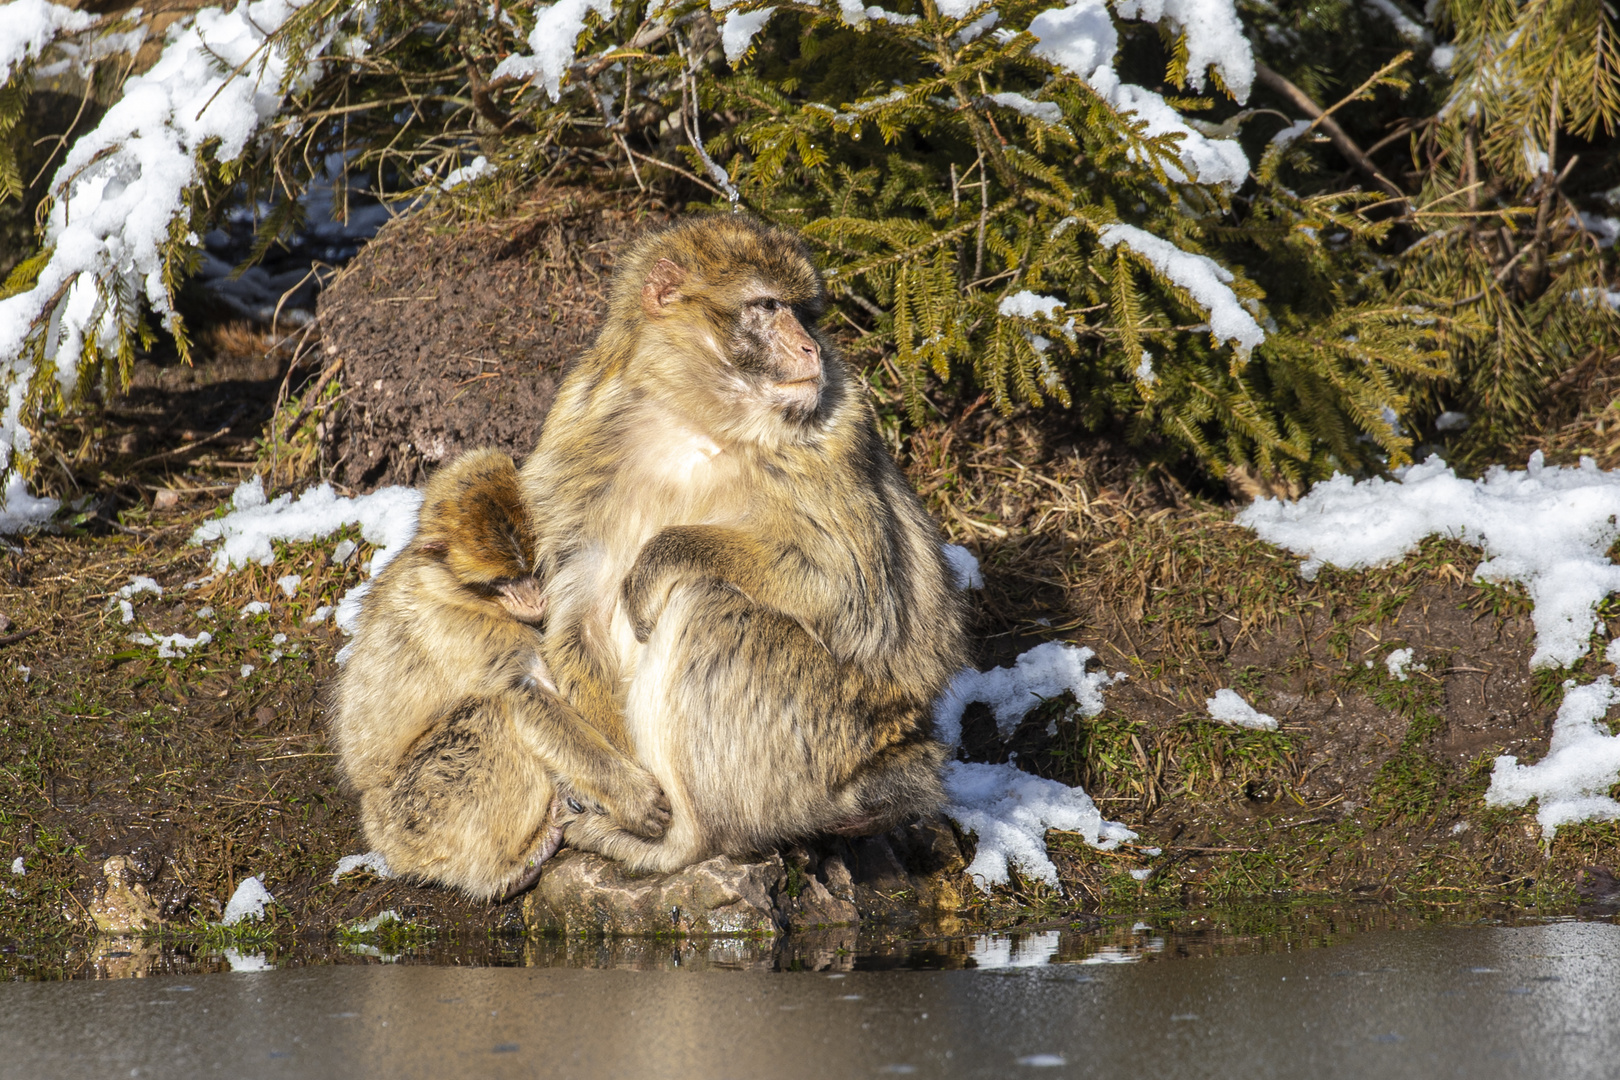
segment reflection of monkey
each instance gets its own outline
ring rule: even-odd
[[[543,613],[544,601],[533,573],[534,539],[510,457],[488,450],[466,454],[437,473],[426,487],[417,536],[406,550],[379,573],[364,601],[353,653],[341,673],[331,735],[346,777],[359,792],[365,837],[398,872],[450,885],[478,898],[508,895],[528,886],[561,840],[561,823],[552,814],[555,781],[559,814],[570,799],[594,802],[620,826],[649,837],[659,837],[669,816],[656,781],[558,699],[540,654],[541,636],[532,625]]]
[[[562,694],[604,731],[616,722],[672,800],[673,820],[661,844],[628,834],[594,815],[569,825],[569,843],[621,859],[634,868],[669,870],[718,852],[741,854],[821,831],[876,832],[937,803],[944,748],[931,738],[931,704],[964,660],[962,612],[942,558],[937,530],[882,445],[870,407],[813,323],[826,299],[823,285],[798,238],[744,217],[695,219],[649,238],[621,259],[601,337],[568,375],[521,478],[536,524],[550,610],[544,653]]]

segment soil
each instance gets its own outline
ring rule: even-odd
[[[670,217],[661,201],[636,193],[565,188],[541,190],[495,221],[467,222],[429,213],[406,216],[386,227],[359,258],[322,293],[318,308],[326,355],[343,365],[344,406],[330,431],[321,431],[328,466],[321,471],[346,485],[369,490],[383,484],[420,482],[426,468],[471,447],[493,446],[521,456],[533,448],[565,365],[594,340],[615,255],[635,234]]]
[[[142,359],[130,392],[40,432],[41,486],[80,505],[59,534],[13,538],[0,554],[0,856],[25,861],[0,912],[0,972],[25,977],[108,972],[87,920],[109,856],[130,855],[165,924],[155,944],[121,949],[157,971],[249,945],[286,955],[320,956],[355,938],[354,921],[398,912],[394,941],[442,958],[464,947],[498,963],[524,956],[518,906],[474,904],[446,892],[358,874],[332,881],[338,858],[365,849],[322,732],[338,632],[306,619],[359,582],[367,554],[334,565],[331,541],[282,546],[275,564],[211,578],[208,552],[187,541],[242,477],[293,454],[286,432],[322,424],[311,468],[351,488],[417,480],[432,459],[490,442],[519,454],[533,444],[560,367],[590,339],[613,254],[630,234],[667,213],[652,201],[551,191],[501,217],[408,219],[389,227],[330,289],[301,361],[251,327],[217,327],[199,338],[200,365],[187,369],[161,354]],[[902,425],[898,396],[850,337],[895,453],[948,535],[980,557],[987,586],[973,597],[979,664],[1004,664],[1035,643],[1056,638],[1094,648],[1103,667],[1124,674],[1099,717],[1081,717],[1066,698],[1044,704],[1004,742],[982,708],[967,714],[964,753],[1086,786],[1106,815],[1139,831],[1138,843],[1102,853],[1063,833],[1048,835],[1062,890],[1019,879],[988,896],[962,881],[957,927],[1086,928],[1151,912],[1155,927],[1241,925],[1256,902],[1271,911],[1376,898],[1426,919],[1447,912],[1613,914],[1620,824],[1566,826],[1545,846],[1531,809],[1487,809],[1482,800],[1494,757],[1543,755],[1564,679],[1596,677],[1602,649],[1573,671],[1531,673],[1529,603],[1519,591],[1472,582],[1478,551],[1434,540],[1397,567],[1300,579],[1296,560],[1230,523],[1231,509],[1195,499],[1177,477],[1074,425],[1061,410],[997,417],[980,403],[938,394],[939,413],[919,428]],[[257,874],[277,897],[266,924],[229,932],[213,925],[236,884]],[[1277,733],[1242,731],[1209,721],[1203,701],[1228,686],[1282,721]],[[205,630],[211,642],[169,660],[129,637]],[[864,913],[908,941],[903,898],[866,896]],[[164,593],[135,595],[125,624],[117,592],[137,574],[154,576]],[[1399,681],[1383,662],[1392,649],[1413,648],[1417,664]],[[290,572],[304,579],[290,598],[275,583]],[[1620,633],[1620,611],[1604,609],[1609,635]]]

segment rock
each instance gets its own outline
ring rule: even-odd
[[[119,933],[158,928],[161,924],[159,909],[142,884],[139,865],[128,855],[116,855],[107,859],[103,865],[104,880],[91,902],[89,913],[98,928],[107,933]]]
[[[619,865],[587,852],[564,851],[554,858],[523,905],[525,923],[530,930],[573,935],[714,935],[777,934],[781,928],[775,895],[787,875],[779,854],[758,862],[739,863],[723,855],[666,875],[631,876]]]

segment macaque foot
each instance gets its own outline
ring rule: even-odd
[[[671,805],[658,782],[649,772],[638,769],[615,778],[617,791],[605,794],[600,800],[600,810],[624,830],[647,839],[658,839],[663,836],[671,821]]]
[[[498,903],[508,902],[529,889],[537,882],[545,863],[563,846],[566,818],[559,812],[563,804],[562,797],[553,799],[551,811],[540,844],[530,857],[519,877],[515,879],[498,899]]]

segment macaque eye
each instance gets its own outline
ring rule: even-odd
[[[754,306],[768,313],[774,313],[782,309],[784,306],[780,301],[772,297],[767,297],[754,301]]]

